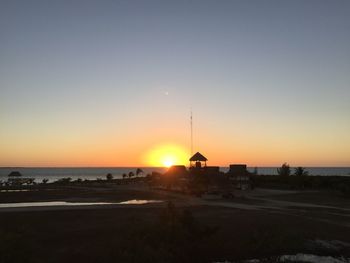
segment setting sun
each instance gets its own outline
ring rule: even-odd
[[[173,165],[174,164],[173,160],[169,158],[170,159],[165,159],[163,163],[165,167],[169,167]]]
[[[162,145],[159,145],[151,149],[146,155],[145,159],[145,163],[150,166],[159,167],[163,166],[165,167],[169,167],[173,165],[186,165],[188,162],[189,156],[190,158],[188,151],[184,148],[180,146],[171,144],[166,144]]]

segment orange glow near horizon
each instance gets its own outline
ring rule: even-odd
[[[145,164],[149,166],[160,167],[169,167],[173,165],[185,165],[188,163],[189,155],[188,151],[184,148],[180,146],[172,144],[162,144],[164,145],[159,145],[154,147],[146,153],[145,158]]]

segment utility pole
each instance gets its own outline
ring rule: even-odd
[[[191,110],[190,121],[191,135],[191,157],[193,154],[193,123],[192,108]]]

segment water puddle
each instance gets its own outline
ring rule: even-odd
[[[120,202],[72,202],[60,201],[38,202],[33,202],[11,203],[0,203],[0,208],[15,208],[34,207],[45,207],[66,206],[82,206],[103,205],[140,205],[164,202],[160,200],[143,200],[133,199],[135,200],[131,200]]]
[[[26,189],[22,189],[14,190],[10,189],[8,190],[0,190],[0,192],[25,192],[34,191],[32,190]]]
[[[160,203],[164,201],[158,200],[144,200],[132,199],[134,200],[130,200],[117,203],[119,204],[128,205],[139,205],[153,203]]]

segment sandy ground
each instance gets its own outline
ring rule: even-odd
[[[116,185],[93,187],[79,186],[58,188],[54,189],[49,187],[45,190],[22,192],[0,192],[0,203],[54,201],[81,202],[118,202],[132,199],[163,200],[163,203],[140,205],[101,205],[97,206],[5,208],[0,209],[0,254],[8,253],[13,257],[21,256],[17,250],[10,251],[15,247],[28,247],[21,260],[8,262],[27,262],[22,259],[34,257],[34,262],[119,262],[140,262],[138,258],[133,260],[129,258],[139,255],[146,258],[142,262],[185,262],[189,259],[193,262],[207,262],[255,258],[277,255],[303,253],[326,255],[344,255],[350,258],[350,237],[348,200],[339,198],[331,193],[268,190],[260,189],[244,192],[236,191],[234,199],[223,199],[209,200],[167,191],[153,190],[141,184]],[[175,244],[161,233],[161,238],[155,244],[142,242],[143,234],[157,232],[159,216],[166,206],[167,201],[172,201],[178,210],[189,209],[197,221],[206,226],[214,227],[217,231],[214,235],[191,243],[187,237]],[[173,260],[164,260],[159,256],[174,252]],[[338,248],[326,248],[332,241],[342,245]],[[191,257],[180,257],[189,253]],[[155,258],[150,254],[157,251]],[[166,248],[166,252],[159,252]]]
[[[202,198],[161,190],[157,190],[151,189],[142,184],[132,184],[105,188],[87,187],[79,187],[75,188],[28,192],[0,193],[0,203],[13,202],[46,201],[56,201],[60,200],[70,202],[95,202],[104,201],[109,202],[124,201],[132,199],[155,199],[167,201],[170,200],[178,206],[205,206],[247,210],[259,210],[274,213],[279,213],[287,215],[303,217],[312,220],[330,223],[340,225],[346,227],[350,227],[350,208],[342,203],[350,202],[350,200],[342,199],[340,203],[338,199],[316,191],[297,191],[262,189],[255,189],[251,191],[235,191],[235,198],[231,199],[206,200]],[[68,206],[55,206],[12,208],[0,208],[0,212],[39,211],[72,210],[91,209],[123,209],[128,205],[114,205]],[[158,207],[163,204],[131,205],[134,207]],[[322,199],[327,199],[328,206],[323,204]],[[323,196],[320,198],[314,198],[306,199],[311,196]],[[297,197],[300,195],[304,195],[304,201]],[[297,201],[292,201],[294,195]],[[283,200],[286,195],[288,200]]]

